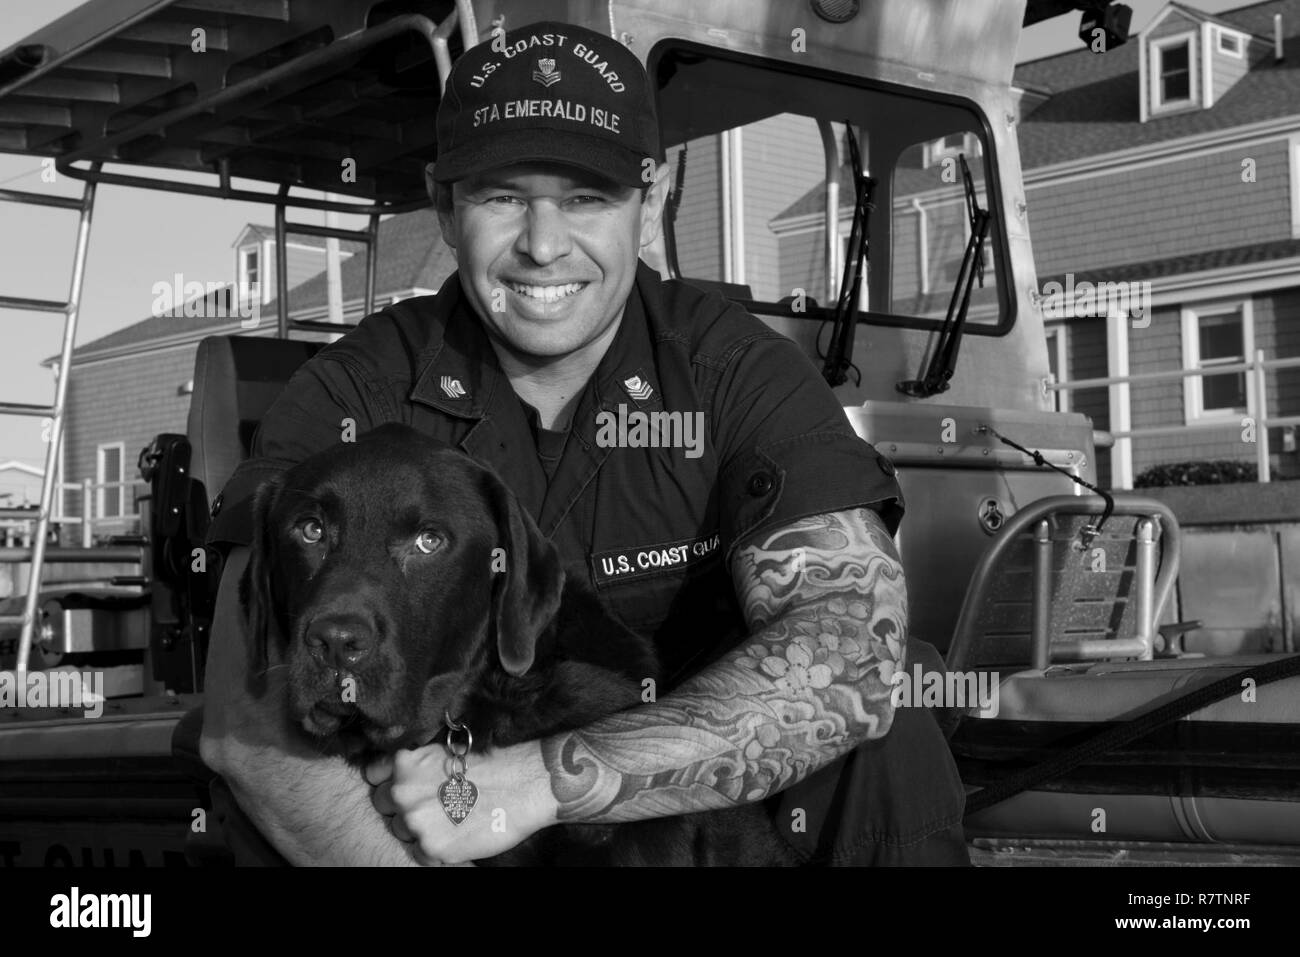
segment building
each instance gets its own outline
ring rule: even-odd
[[[1259,397],[1250,371],[1178,378],[1181,371],[1300,356],[1300,0],[1271,0],[1211,16],[1182,3],[1167,3],[1142,31],[1112,50],[1079,49],[1019,65],[1014,75],[1024,194],[1053,373],[1059,382],[1164,373],[1159,381],[1059,390],[1057,407],[1087,413],[1099,429],[1134,435],[1099,455],[1099,476],[1114,488],[1128,488],[1146,468],[1175,460],[1255,459],[1265,436],[1274,474],[1300,476],[1294,424],[1260,428],[1262,420],[1300,417],[1300,368],[1267,370]],[[931,318],[943,316],[969,232],[957,156],[968,158],[976,194],[983,196],[984,133],[975,115],[916,101],[865,90],[853,101],[794,77],[786,79],[792,113],[753,120],[691,117],[702,133],[687,142],[682,208],[674,228],[683,275],[741,286],[746,297],[771,304],[805,293],[825,303],[835,298],[823,265],[827,198],[823,136],[833,132],[841,161],[849,154],[843,124],[819,124],[807,112],[899,116],[898,124],[874,130],[868,170],[882,181],[874,217],[890,217],[883,263],[873,249],[871,268],[888,272],[888,302],[862,303],[874,312]],[[841,250],[851,222],[852,179],[846,163],[838,174]],[[996,288],[987,281],[972,299],[970,322],[996,317]],[[743,85],[740,67],[714,67],[710,83]],[[985,267],[993,265],[997,242],[989,241]]]
[[[147,490],[138,473],[138,454],[160,433],[185,433],[197,345],[206,336],[235,334],[274,337],[276,305],[265,291],[274,288],[274,231],[251,225],[242,230],[234,246],[236,281],[196,296],[161,295],[153,316],[75,348],[67,396],[65,436],[59,466],[64,484],[63,515],[82,516],[82,491],[68,486],[91,482],[96,537],[118,534],[135,528],[136,498]],[[434,292],[455,267],[454,259],[441,239],[432,210],[385,219],[380,223],[376,280],[376,305]],[[294,239],[288,253],[291,316],[296,319],[328,320],[329,308],[322,241]],[[359,320],[364,300],[366,257],[362,244],[343,242],[340,256],[344,321]],[[259,284],[256,307],[247,296],[250,282]],[[186,286],[178,280],[172,284],[183,292]],[[328,338],[306,333],[302,338]]]

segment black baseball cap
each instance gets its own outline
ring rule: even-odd
[[[484,41],[463,54],[451,70],[436,116],[438,152],[432,177],[439,182],[453,182],[474,172],[530,160],[554,161],[597,172],[624,186],[644,186],[653,181],[653,163],[663,158],[650,79],[636,56],[619,41],[583,27],[550,21],[526,25]]]

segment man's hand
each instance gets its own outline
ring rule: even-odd
[[[371,796],[375,807],[387,820],[394,836],[411,846],[415,858],[426,865],[460,864],[501,854],[556,821],[557,808],[538,742],[530,742],[471,756],[465,776],[478,790],[477,801],[468,816],[458,825],[452,823],[439,800],[438,790],[450,777],[450,760],[442,743],[398,752],[372,763],[366,770],[366,780],[376,788]]]

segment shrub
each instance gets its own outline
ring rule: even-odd
[[[1147,469],[1134,479],[1134,488],[1211,485],[1238,483],[1253,483],[1258,481],[1258,471],[1255,462],[1232,460],[1216,460],[1212,461],[1196,461],[1161,464]]]

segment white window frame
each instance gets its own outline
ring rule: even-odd
[[[947,137],[942,137],[923,143],[923,168],[929,168],[940,165],[945,158],[950,156],[955,158],[959,153],[966,153],[969,162],[982,157],[981,149],[978,135],[972,130],[959,131],[963,138],[960,147],[946,147],[942,144]],[[948,136],[956,136],[956,132]]]
[[[1068,327],[1063,323],[1045,326],[1045,334],[1049,354],[1055,355],[1058,374],[1057,383],[1069,382],[1069,372]],[[1070,390],[1052,390],[1055,400],[1055,407],[1058,412],[1071,412]]]
[[[1169,112],[1195,104],[1195,95],[1198,88],[1199,74],[1196,52],[1197,47],[1195,30],[1151,41],[1151,110],[1153,114]],[[1187,44],[1188,52],[1188,95],[1186,99],[1165,100],[1162,95],[1162,80],[1164,49],[1179,45]]]
[[[241,299],[252,296],[251,281],[249,275],[249,259],[255,256],[257,260],[257,280],[259,293],[264,286],[262,278],[265,274],[265,258],[260,244],[244,246],[239,250],[238,273],[238,294]]]
[[[1217,52],[1239,59],[1244,57],[1245,39],[1241,34],[1221,28],[1216,28],[1216,48]],[[1238,46],[1235,51],[1225,47],[1224,38],[1232,38]]]
[[[116,514],[110,517],[120,518],[125,517],[125,485],[112,490],[103,487],[107,481],[126,482],[125,442],[112,442],[97,445],[96,454],[96,503],[95,518],[106,518],[107,494],[114,491],[118,497],[118,506]],[[119,464],[120,474],[116,478],[110,479],[105,476],[105,451],[116,449],[119,455]]]
[[[1292,134],[1289,138],[1291,234],[1292,238],[1300,239],[1300,134]]]
[[[1199,323],[1201,319],[1225,315],[1239,315],[1242,321],[1244,361],[1250,361],[1255,353],[1255,342],[1252,300],[1246,299],[1181,308],[1183,369],[1202,368],[1199,353]],[[1245,415],[1257,417],[1256,399],[1250,384],[1250,372],[1245,373],[1247,385],[1246,393],[1247,407],[1244,414],[1240,408],[1205,410],[1203,403],[1203,375],[1184,377],[1184,412],[1185,424],[1207,421],[1231,421]]]

